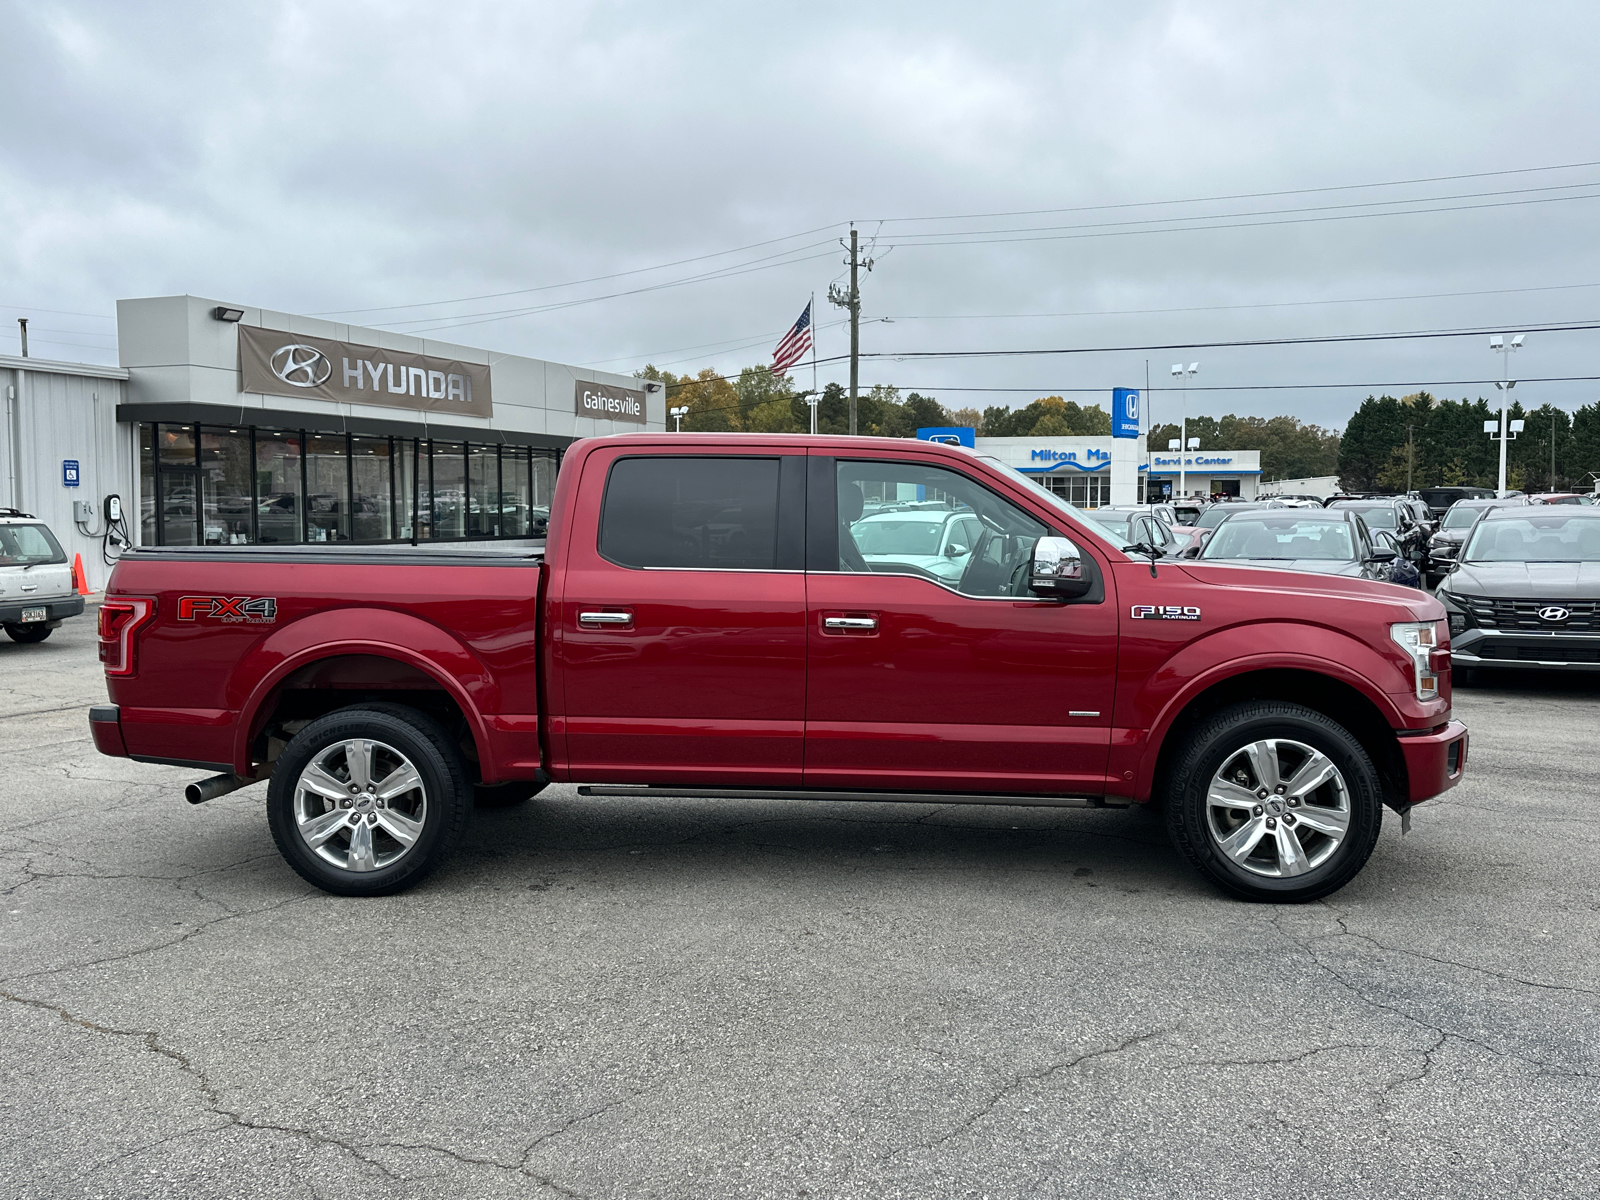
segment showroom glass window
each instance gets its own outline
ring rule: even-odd
[[[208,425],[141,423],[137,432],[141,545],[344,543],[381,543],[413,539],[445,540],[544,537],[559,459],[553,450],[387,436]]]
[[[301,441],[299,433],[257,429],[254,434],[256,474],[257,541],[263,544],[298,543],[305,539],[301,516],[303,487]]]
[[[390,440],[385,437],[352,436],[351,441],[351,468],[352,488],[351,511],[351,539],[357,542],[382,542],[393,538],[393,515]]]
[[[201,532],[203,544],[247,544],[254,541],[250,438],[248,429],[201,426],[198,440]]]

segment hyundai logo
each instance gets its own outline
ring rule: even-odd
[[[331,362],[322,352],[311,346],[303,344],[290,344],[281,347],[270,356],[269,365],[274,375],[288,385],[303,388],[316,387],[326,382],[332,374]]]
[[[1552,605],[1539,609],[1537,614],[1542,620],[1550,622],[1561,622],[1569,619],[1570,611],[1565,607]]]

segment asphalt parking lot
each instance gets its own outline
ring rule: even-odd
[[[260,786],[191,809],[179,790],[198,773],[98,757],[88,739],[84,708],[105,696],[88,618],[29,648],[0,639],[0,1022],[0,1194],[31,1197],[568,1197],[1595,1196],[1600,1180],[1600,680],[1491,677],[1456,696],[1473,738],[1468,780],[1416,814],[1409,837],[1391,815],[1367,871],[1325,904],[1257,907],[1222,898],[1182,863],[1144,812],[587,799],[557,787],[517,810],[481,810],[463,852],[419,890],[382,900],[340,900],[309,888],[280,861],[267,830]]]

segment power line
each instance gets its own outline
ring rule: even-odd
[[[1294,307],[1502,295],[1582,289],[1600,287],[1600,283],[1537,286],[1522,288],[1491,289],[1443,293],[1383,296],[1243,304],[1128,310],[1091,310],[1051,313],[898,315],[887,319],[894,321],[941,320],[982,320],[1068,318],[1121,315],[1153,315]]]
[[[609,299],[641,294],[694,283],[734,277],[739,275],[786,266],[831,256],[832,250],[773,263],[755,260],[762,265],[743,264],[689,277],[603,295],[526,308],[503,310],[493,313],[461,314],[469,319],[443,318],[424,318],[423,321],[438,319],[444,323],[425,326],[405,332],[419,333],[458,328],[585,305]],[[419,324],[413,321],[375,323],[375,327]],[[813,247],[808,246],[782,253],[791,254]],[[832,243],[814,243],[813,246],[828,245]]]
[[[114,320],[116,317],[103,314],[92,314],[40,308],[33,306],[21,306],[0,304],[0,309],[23,312],[41,312],[53,315],[71,315],[103,320]]]
[[[990,219],[1003,217],[1045,215],[1054,213],[1098,211],[1251,199],[1265,199],[1293,195],[1302,195],[1422,184],[1586,168],[1600,166],[1600,160],[1526,168],[1417,178],[1413,179],[1248,193],[1241,193],[1163,201],[1126,202],[1113,204],[920,217],[878,218],[879,224],[950,220]]]
[[[1541,325],[1492,326],[1366,334],[1308,336],[1270,339],[1245,339],[1115,346],[1043,348],[1039,349],[873,352],[862,356],[878,359],[915,360],[983,358],[1154,351],[1163,350],[1266,347],[1271,346],[1354,343],[1476,336],[1499,333],[1561,332],[1600,329],[1600,322],[1586,321]]]
[[[1431,208],[1414,208],[1387,212],[1339,213],[1332,215],[1265,221],[1230,221],[1224,224],[1196,225],[1163,228],[1105,229],[1097,226],[1063,227],[1096,229],[1095,232],[1016,237],[965,237],[935,234],[926,236],[952,236],[952,240],[895,243],[910,248],[1088,239],[1232,229],[1243,229],[1430,214],[1445,212],[1472,211],[1539,204],[1549,204],[1600,198],[1600,192],[1589,195],[1550,197],[1467,205],[1448,205]]]
[[[1357,202],[1345,204],[1312,205],[1293,208],[1265,209],[1233,213],[1205,213],[1192,216],[1153,217],[1136,220],[1069,225],[1051,225],[980,230],[948,230],[900,235],[896,242],[903,245],[922,244],[905,240],[911,238],[929,238],[1031,233],[1061,230],[1092,229],[1171,224],[1228,218],[1346,211],[1358,209],[1392,208],[1441,201],[1487,198],[1598,187],[1600,180],[1472,193]]]
[[[1498,381],[1493,379],[1462,379],[1458,380],[1415,380],[1399,381],[1190,386],[1187,390],[1197,392],[1231,392],[1301,390],[1358,389],[1363,390],[1413,388],[1423,389],[1453,387],[1492,386]],[[995,387],[919,385],[891,384],[901,391],[924,393],[962,393],[1027,394],[1038,396],[1078,394],[1093,395],[1109,395],[1113,386],[1064,388],[1056,385],[1044,387]],[[1581,382],[1600,381],[1600,375],[1576,375],[1555,377],[1519,378],[1519,385],[1549,382]],[[1164,393],[1177,389],[1157,389],[1151,392]]]
[[[451,299],[345,310],[337,310],[308,314],[314,316],[331,316],[373,312],[397,311],[425,307],[431,307],[547,291],[645,273],[728,255],[779,243],[837,227],[845,222],[833,222],[826,225],[797,233],[729,249],[690,257],[643,268],[638,268],[561,283]]]

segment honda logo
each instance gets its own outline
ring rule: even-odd
[[[274,375],[286,384],[300,388],[314,388],[328,381],[332,373],[331,361],[315,347],[303,344],[290,344],[280,347],[270,358],[269,365]]]
[[[1549,622],[1559,622],[1566,621],[1570,615],[1569,608],[1553,605],[1544,607],[1538,610],[1538,616],[1543,620]]]

